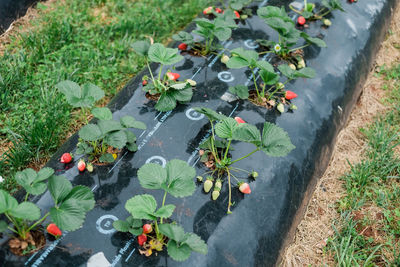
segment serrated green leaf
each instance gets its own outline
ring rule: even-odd
[[[157,164],[153,163],[147,163],[140,168],[137,173],[139,181],[142,187],[146,188],[147,189],[162,189],[167,180],[167,171],[161,166]]]
[[[9,194],[9,193],[5,191],[0,189],[0,214],[11,211],[12,210],[18,206],[18,203],[16,199]]]
[[[54,171],[53,169],[48,167],[43,167],[37,174],[37,178],[36,176],[35,182],[38,182],[46,180],[51,177],[54,173]]]
[[[265,121],[264,125],[261,150],[268,155],[274,157],[286,156],[289,152],[295,148],[290,139],[286,131],[279,127],[274,124]]]
[[[127,139],[127,143],[134,143],[136,140],[136,135],[132,132],[130,130],[126,130],[123,132],[125,132]]]
[[[171,65],[177,63],[182,60],[184,60],[182,56],[178,54],[178,49],[168,48],[167,48],[163,45],[159,43],[154,43],[156,44],[151,45],[149,50],[148,53],[149,58],[152,62],[156,62],[165,65]]]
[[[166,166],[167,177],[166,184],[166,191],[175,197],[183,197],[192,195],[195,190],[194,178],[196,174],[195,169],[187,164],[187,162],[180,160],[175,159],[168,162]]]
[[[16,173],[15,178],[15,179],[19,185],[20,185],[24,188],[27,193],[34,195],[39,195],[45,192],[46,188],[47,188],[45,183],[41,182],[49,178],[54,172],[54,170],[50,168],[44,168],[37,174],[33,169],[29,168],[22,171]]]
[[[86,141],[96,141],[100,139],[102,135],[102,133],[100,129],[97,125],[93,124],[89,124],[82,127],[82,128],[79,132],[79,137]]]
[[[323,48],[328,46],[326,44],[322,39],[318,38],[310,37],[309,35],[303,32],[301,33],[300,34],[301,38],[302,37],[308,42],[312,44],[314,44],[318,46],[318,47],[322,47]]]
[[[154,215],[159,218],[170,218],[168,217],[172,216],[174,209],[175,211],[176,206],[171,204],[167,205],[164,205],[166,206],[162,207],[155,212]]]
[[[176,261],[183,261],[187,260],[190,256],[191,255],[191,251],[190,247],[186,244],[183,244],[179,246],[178,245],[174,240],[170,240],[167,245],[168,255],[173,259]]]
[[[138,150],[138,147],[136,143],[127,143],[126,146],[129,151],[134,152]]]
[[[232,56],[231,57],[227,63],[227,67],[230,68],[234,69],[252,66],[254,67],[255,66],[259,56],[257,52],[252,50],[246,50],[242,48],[236,48],[231,51]]]
[[[72,184],[65,178],[66,177],[53,175],[49,179],[48,184],[48,188],[51,195],[56,204],[62,202],[71,191],[72,189]]]
[[[283,65],[279,65],[278,68],[281,73],[282,74],[288,78],[291,79],[295,78],[294,77],[295,70],[291,69],[288,64],[281,64]]]
[[[120,149],[124,148],[127,142],[127,138],[125,132],[123,131],[115,131],[117,132],[112,132],[107,134],[104,139],[104,142],[110,146],[114,147],[115,148]]]
[[[148,56],[148,51],[150,47],[150,43],[147,41],[136,41],[136,42],[131,45],[131,46],[135,52],[142,56]]]
[[[272,65],[268,62],[264,60],[260,60],[259,62],[258,60],[256,64],[258,68],[260,68],[261,71],[266,71],[274,73],[274,69]]]
[[[174,90],[171,95],[178,101],[181,102],[188,102],[192,99],[193,93],[193,91],[191,87],[188,88],[183,90]]]
[[[243,85],[236,85],[238,86],[229,87],[229,91],[233,94],[238,96],[241,99],[248,99],[249,95],[248,87]]]
[[[100,120],[97,124],[102,134],[102,135],[106,135],[106,134],[114,131],[118,131],[123,129],[123,127],[120,122],[112,120]]]
[[[117,231],[122,232],[127,232],[131,229],[131,225],[126,221],[122,220],[118,220],[113,222],[113,226]]]
[[[235,119],[231,118],[226,118],[224,119],[215,125],[215,132],[218,137],[225,139],[232,139],[232,136],[234,131],[238,126],[239,125],[237,121]]]
[[[95,203],[94,196],[93,192],[86,186],[78,185],[74,187],[73,188],[64,200],[64,201],[68,199],[75,199],[78,203],[86,212],[94,208]]]
[[[81,87],[82,89],[81,98],[81,107],[89,107],[93,106],[94,103],[104,97],[105,95],[103,90],[97,86],[91,83],[86,83]]]
[[[281,77],[274,72],[271,72],[263,70],[261,70],[260,75],[264,83],[268,85],[271,85],[276,84],[279,80],[280,78]]]
[[[40,213],[40,209],[34,204],[30,202],[23,202],[9,212],[11,216],[16,217],[14,218],[22,219],[30,221],[38,220],[39,219],[41,215]]]
[[[105,163],[113,163],[115,160],[112,154],[108,153],[104,153],[106,154],[101,155],[99,159],[100,162]]]
[[[192,35],[190,33],[183,31],[181,31],[177,34],[175,34],[172,36],[173,40],[184,43],[188,45],[190,45],[194,43],[194,39]]]
[[[159,231],[164,235],[171,239],[176,241],[177,242],[181,242],[185,240],[185,233],[183,227],[180,226],[175,224],[160,224],[159,227]]]
[[[241,141],[254,144],[257,147],[261,145],[261,136],[260,132],[257,128],[256,126],[246,123],[242,123],[237,126],[233,132],[232,140],[233,139],[234,140]]]
[[[131,214],[133,218],[137,219],[141,219],[154,220],[155,218],[154,213],[157,207],[157,203],[153,196],[146,194],[142,194],[144,195],[138,195],[128,200],[125,205],[125,209]]]
[[[172,88],[178,90],[182,90],[188,87],[188,83],[186,82],[178,82],[180,83],[176,83],[169,86]]]
[[[211,109],[202,107],[195,107],[194,110],[199,113],[203,114],[211,121],[217,121],[222,120],[228,117],[222,114],[218,113]]]
[[[193,251],[206,255],[208,251],[208,248],[206,243],[197,235],[193,233],[187,233],[185,239],[184,243],[188,245]]]
[[[231,37],[232,33],[232,30],[230,28],[224,27],[219,27],[215,29],[213,33],[215,37],[217,37],[218,40],[222,42],[227,40]]]
[[[97,108],[93,108],[91,112],[95,118],[97,118],[101,120],[112,120],[112,113],[110,109],[106,107],[99,107],[101,108],[95,107]]]
[[[171,110],[173,110],[176,106],[176,100],[173,96],[172,94],[164,93],[160,95],[160,97],[156,105],[155,104],[155,109],[159,111],[165,112]]]
[[[85,211],[80,205],[79,201],[75,199],[69,199],[64,202],[58,207],[54,207],[50,209],[50,215],[53,222],[62,230],[68,231],[72,231],[76,230],[81,227],[84,221],[85,217]]]
[[[314,78],[316,74],[314,69],[308,67],[304,67],[306,68],[303,68],[297,71],[295,71],[294,75],[295,77],[308,78]]]
[[[65,96],[69,104],[74,107],[78,107],[80,106],[81,92],[81,88],[77,83],[67,80],[65,81],[59,82],[56,86],[56,88],[60,90]]]

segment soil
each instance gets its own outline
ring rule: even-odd
[[[150,100],[155,101],[157,102],[159,99],[161,94],[159,94],[151,95],[150,93],[146,92],[146,95],[145,93],[146,98]]]
[[[34,230],[29,233],[28,234],[26,239],[24,240],[19,237],[17,238],[10,239],[9,242],[10,251],[14,254],[20,256],[25,256],[33,253],[39,250],[45,246],[46,240],[44,233],[40,230]],[[31,250],[29,247],[32,246]]]
[[[262,102],[259,101],[258,98],[256,90],[251,90],[249,93],[249,101],[255,105],[264,107],[268,109],[271,109],[275,107],[277,103],[274,99],[269,100],[268,101],[266,97],[262,98]],[[284,97],[280,97],[281,103],[284,104],[284,105],[289,103]]]
[[[392,19],[391,29],[391,33],[382,44],[381,48],[376,58],[375,69],[371,71],[367,80],[364,86],[363,92],[351,115],[347,126],[339,133],[332,157],[328,168],[320,179],[312,196],[308,205],[304,218],[297,227],[295,236],[293,241],[283,252],[281,266],[335,266],[335,262],[332,255],[323,252],[327,240],[334,232],[332,225],[339,218],[339,214],[335,211],[335,204],[339,199],[345,195],[345,191],[339,178],[351,169],[347,160],[352,164],[359,163],[362,159],[363,152],[366,148],[366,142],[359,130],[372,122],[377,115],[385,113],[388,109],[381,101],[386,95],[383,85],[389,83],[382,77],[376,77],[374,72],[378,71],[380,66],[384,66],[388,68],[400,62],[400,8],[397,8]],[[371,213],[377,218],[377,224],[379,224],[378,218],[382,218],[382,210],[377,210]],[[376,233],[370,229],[365,229],[363,235],[375,235]],[[359,218],[364,217],[365,212],[358,214],[354,214]],[[362,233],[364,229],[360,229]]]

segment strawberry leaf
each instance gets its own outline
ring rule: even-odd
[[[2,220],[0,220],[0,233],[1,233],[7,230],[8,229],[8,225],[6,221]]]
[[[126,135],[124,131],[118,131],[110,133],[109,133],[105,136],[104,141],[108,145],[118,149],[122,149],[126,145],[127,141],[127,139]]]
[[[0,189],[0,214],[3,213],[8,212],[12,210],[18,206],[18,201],[7,192],[3,190]]]
[[[143,122],[139,121],[137,121],[134,117],[126,115],[120,119],[120,122],[124,127],[129,128],[133,128],[145,130],[147,128],[145,124]]]
[[[190,33],[182,31],[181,31],[177,34],[175,34],[172,36],[173,40],[184,43],[188,45],[190,45],[194,43],[194,39],[192,35]]]
[[[190,247],[186,244],[181,244],[179,247],[176,241],[172,240],[170,240],[167,245],[168,255],[173,259],[176,261],[183,261],[187,260],[190,256],[191,255],[191,251]]]
[[[259,146],[261,145],[261,136],[260,132],[257,128],[256,126],[246,123],[242,123],[237,126],[233,132],[232,140],[236,140],[251,143],[258,147]]]
[[[224,119],[215,125],[215,132],[220,138],[229,139],[227,140],[232,139],[232,136],[234,131],[238,126],[239,125],[235,119],[231,118],[226,118]]]
[[[78,201],[80,206],[87,212],[88,211],[92,209],[93,209],[95,203],[94,199],[94,195],[92,191],[87,187],[85,186],[79,185],[74,187],[66,197],[64,201],[68,199],[74,199]]]
[[[122,220],[118,220],[113,222],[113,226],[117,231],[122,232],[127,232],[131,229],[131,225],[126,221]]]
[[[136,135],[132,132],[130,130],[126,130],[123,132],[125,132],[127,139],[127,143],[134,143],[136,140]]]
[[[243,85],[236,85],[238,86],[230,87],[229,86],[229,91],[234,94],[238,96],[241,99],[248,99],[249,95],[248,87]]]
[[[175,241],[180,243],[181,242],[185,240],[185,233],[183,227],[180,226],[175,224],[160,224],[159,226],[159,230],[162,234]]]
[[[271,72],[263,70],[261,70],[260,75],[264,83],[268,85],[271,85],[276,84],[279,80],[280,78],[281,77],[274,72]]]
[[[290,139],[287,133],[283,129],[279,127],[274,124],[267,122],[265,122],[263,131],[261,149],[264,153],[268,155],[273,157],[286,156],[289,152],[295,148]]]
[[[201,108],[195,107],[194,110],[199,113],[204,114],[211,122],[216,121],[222,120],[228,117],[224,115],[216,112],[215,111],[208,108]]]
[[[178,49],[168,48],[167,48],[163,45],[159,43],[154,43],[156,44],[151,45],[149,50],[148,53],[149,58],[152,62],[156,62],[161,64],[164,65],[172,65],[179,62],[179,61],[184,60],[182,56],[178,54]]]
[[[131,45],[131,46],[135,52],[142,56],[148,56],[148,51],[150,47],[150,43],[147,41],[136,41],[136,42]]]
[[[100,162],[105,163],[111,163],[115,161],[115,160],[112,154],[108,153],[104,153],[106,154],[101,155],[99,159]]]
[[[155,109],[159,111],[165,112],[171,110],[173,110],[176,106],[176,100],[172,94],[168,93],[162,93],[160,97],[156,105],[155,104]]]
[[[72,183],[65,178],[66,177],[53,175],[49,179],[48,184],[48,188],[51,195],[56,204],[61,203],[71,191],[72,189]]]
[[[170,204],[168,205],[164,205],[166,206],[162,207],[155,212],[154,215],[155,216],[159,218],[168,218],[173,215],[172,214],[176,207],[175,205]]]
[[[34,204],[30,202],[22,202],[16,207],[10,211],[10,215],[16,218],[23,220],[27,220],[32,221],[37,220],[40,218],[41,212],[40,214],[40,209]]]
[[[176,90],[172,91],[172,94],[171,94],[177,101],[182,102],[188,102],[192,99],[193,93],[193,91],[191,87],[190,87],[183,90]]]
[[[101,120],[112,120],[112,113],[110,109],[105,107],[97,108],[98,107],[94,108],[93,108],[91,112],[95,118],[97,118]]]
[[[323,48],[328,46],[326,44],[322,39],[318,38],[310,37],[309,35],[303,32],[299,34],[302,36],[300,37],[302,37],[309,43],[317,45],[317,46]]]
[[[232,56],[227,63],[227,67],[234,69],[246,67],[255,67],[257,61],[259,57],[258,53],[256,51],[252,50],[246,50],[240,47],[240,48],[233,49],[231,52]]]
[[[100,129],[102,134],[104,135],[111,132],[116,131],[122,130],[123,128],[123,127],[120,122],[112,120],[100,120],[97,125]]]
[[[142,187],[148,189],[162,189],[164,184],[166,183],[167,177],[167,171],[161,166],[157,164],[153,163],[149,163],[144,165],[139,169],[137,174],[138,176],[139,181]]]
[[[157,218],[154,215],[155,211],[157,207],[157,203],[153,196],[146,194],[142,194],[144,195],[138,195],[128,200],[125,205],[125,209],[131,214],[133,218],[138,219],[142,219],[153,220]]]
[[[185,241],[183,243],[187,244],[193,251],[206,255],[208,251],[207,244],[197,235],[193,233],[186,233],[185,237]]]
[[[68,199],[58,207],[54,207],[50,209],[50,215],[52,220],[60,229],[68,231],[72,231],[76,230],[81,227],[84,221],[85,217],[85,210],[81,206],[79,201],[75,199]]]
[[[100,139],[102,135],[102,133],[99,127],[100,126],[98,126],[94,124],[89,124],[82,127],[82,128],[79,132],[79,137],[86,141],[96,141]]]
[[[175,197],[183,197],[192,195],[195,190],[194,178],[196,174],[195,169],[187,164],[187,162],[180,160],[175,159],[168,162],[166,166],[167,176],[166,183],[164,189],[170,194]]]

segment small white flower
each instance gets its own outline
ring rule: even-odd
[[[4,180],[2,176],[0,176],[0,182],[1,184]]]
[[[281,49],[281,48],[280,44],[276,44],[274,47],[275,52],[279,52]]]

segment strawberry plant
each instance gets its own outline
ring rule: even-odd
[[[232,56],[227,63],[227,67],[234,69],[247,67],[251,70],[252,74],[255,91],[255,96],[250,95],[248,87],[244,85],[238,85],[229,88],[229,91],[242,99],[247,99],[251,97],[251,101],[258,105],[270,106],[279,108],[279,104],[291,102],[289,100],[294,98],[292,93],[288,98],[287,95],[287,91],[284,90],[286,84],[291,81],[297,78],[312,78],[316,75],[313,69],[306,67],[299,70],[292,69],[289,65],[285,64],[278,66],[280,73],[286,77],[286,81],[284,83],[280,82],[280,75],[276,73],[273,66],[269,63],[267,61],[259,60],[259,55],[256,51],[250,50],[246,50],[242,48],[236,48],[231,51]],[[260,75],[262,83],[258,84],[255,73],[257,67],[260,71]]]
[[[210,186],[215,176],[217,179],[215,191],[219,191],[223,183],[217,184],[218,180],[222,180],[227,175],[229,194],[227,214],[231,213],[230,209],[232,205],[231,194],[231,178],[236,179],[240,190],[245,193],[252,192],[246,186],[242,186],[243,182],[240,181],[232,172],[247,171],[231,166],[234,164],[246,158],[259,151],[264,152],[267,156],[278,157],[286,155],[295,148],[286,132],[281,128],[269,122],[264,123],[262,132],[255,126],[248,123],[244,123],[240,118],[235,119],[231,118],[207,108],[195,108],[196,111],[205,115],[209,119],[211,127],[211,136],[201,144],[201,161],[205,163],[207,167],[212,169],[206,173],[212,173],[207,180],[208,184],[204,191],[210,191]],[[231,146],[233,141],[239,141],[248,143],[255,146],[254,150],[246,155],[235,159],[231,157],[230,152]],[[257,176],[256,172],[247,172],[254,173],[253,179]]]
[[[190,46],[194,53],[200,55],[204,56],[223,48],[217,41],[225,41],[231,38],[232,33],[232,29],[237,28],[237,26],[234,20],[235,16],[232,10],[226,10],[223,14],[214,13],[218,16],[213,20],[202,18],[195,19],[196,24],[197,28],[191,33],[186,32],[182,31],[172,37],[176,41],[184,43]],[[199,36],[201,38],[197,39],[193,35]]]
[[[103,107],[104,108],[94,108],[92,111],[94,117],[98,119],[97,123],[89,124],[85,125],[79,132],[79,142],[77,146],[76,154],[84,154],[88,155],[90,161],[96,161],[109,163],[114,162],[115,158],[116,158],[115,149],[120,150],[126,147],[129,151],[133,152],[137,150],[136,139],[136,135],[127,128],[146,129],[146,125],[142,122],[136,120],[131,116],[126,115],[119,120],[120,121],[113,120],[111,111],[107,108]]]
[[[148,41],[137,41],[132,46],[132,47],[136,53],[144,57],[150,74],[152,83],[147,83],[147,77],[143,80],[145,81],[143,89],[148,95],[150,99],[158,99],[155,107],[157,110],[162,112],[171,110],[175,108],[178,102],[181,103],[189,102],[193,95],[193,88],[189,80],[182,82],[177,81],[180,75],[169,71],[163,74],[163,67],[175,64],[183,60],[182,56],[178,54],[178,49],[168,48],[159,43],[150,44]],[[153,74],[149,64],[151,62],[160,63],[158,75]]]
[[[161,206],[157,209],[157,203],[155,199],[152,195],[147,194],[135,196],[126,202],[125,208],[131,215],[125,220],[118,220],[113,223],[115,229],[122,232],[128,232],[134,235],[138,236],[138,243],[143,248],[139,251],[147,256],[152,255],[153,251],[162,251],[165,246],[170,257],[177,261],[185,261],[193,251],[207,255],[207,245],[200,237],[193,233],[185,233],[182,227],[174,223],[167,223],[163,221],[171,217],[176,206],[172,204],[165,205],[167,193],[174,197],[180,198],[192,195],[195,189],[195,185],[193,179],[195,176],[195,169],[183,161],[174,159],[168,162],[165,168],[153,163],[149,163],[142,166],[138,171],[138,175],[139,181],[142,187],[147,189],[164,190],[164,194]],[[148,221],[143,226],[143,220]]]
[[[337,10],[344,12],[344,10],[339,0],[322,0],[321,3],[321,8],[317,9],[316,4],[312,3],[308,3],[307,0],[304,0],[304,8],[300,10],[296,9],[291,3],[289,6],[292,10],[300,15],[305,19],[310,21],[317,20],[323,20],[325,21],[323,21],[326,26],[331,26],[330,21],[326,19],[326,22],[323,18],[332,12],[332,11]]]
[[[22,255],[33,251],[39,249],[38,245],[44,245],[40,239],[35,241],[35,236],[32,232],[49,216],[56,226],[65,231],[73,231],[79,228],[83,224],[86,213],[94,207],[94,195],[88,187],[84,186],[73,186],[64,176],[55,176],[54,171],[50,168],[44,168],[37,172],[32,169],[26,169],[16,173],[15,180],[26,192],[22,202],[18,203],[18,201],[6,191],[0,190],[0,214],[4,214],[12,225],[11,227],[5,220],[0,220],[0,232],[4,232],[8,229],[18,236],[10,240],[9,244],[12,251],[17,254]],[[42,215],[39,207],[35,204],[28,201],[30,195],[38,196],[44,193],[48,189],[55,205],[44,215]],[[53,225],[51,228],[56,229]],[[44,240],[43,234],[41,239]]]
[[[297,30],[295,24],[285,11],[284,7],[280,8],[273,6],[266,6],[268,7],[263,7],[257,10],[257,14],[273,29],[278,33],[279,37],[278,42],[267,40],[257,40],[261,45],[270,49],[271,50],[260,53],[273,53],[284,59],[296,64],[300,68],[299,64],[302,59],[303,58],[296,58],[296,54],[299,57],[299,53],[294,53],[310,45],[316,45],[319,47],[326,47],[326,43],[319,38],[310,37],[307,33]],[[297,46],[297,44],[301,38],[305,41],[305,45]]]
[[[247,19],[247,18],[252,16],[252,11],[250,8],[246,8],[252,3],[252,0],[230,0],[228,3],[230,9],[234,10],[238,12],[240,16],[240,19]]]
[[[60,82],[55,86],[64,94],[68,103],[75,108],[81,108],[81,117],[87,122],[86,114],[88,110],[92,108],[97,101],[104,97],[104,93],[102,89],[93,84],[89,83],[84,84],[81,88],[77,83],[68,80]]]

